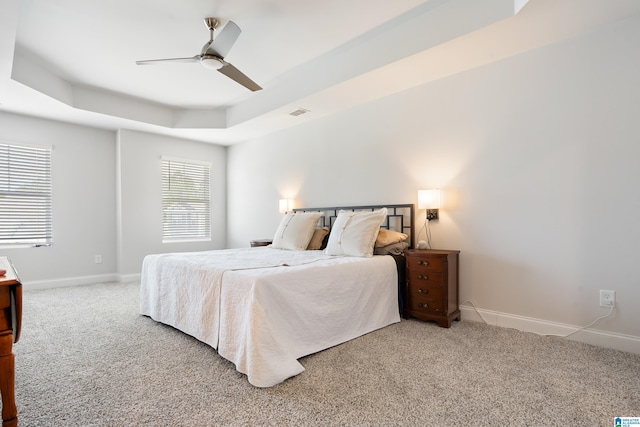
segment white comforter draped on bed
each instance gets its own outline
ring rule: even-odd
[[[150,255],[144,259],[141,286],[141,313],[178,329],[216,348],[220,355],[233,362],[238,370],[246,374],[250,383],[259,387],[272,386],[305,370],[297,358],[322,350],[399,321],[397,298],[397,274],[395,261],[387,256],[364,258],[326,256],[320,251],[288,251],[263,247],[192,253]]]

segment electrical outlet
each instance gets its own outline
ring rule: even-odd
[[[102,262],[102,256],[100,255],[95,255],[94,260],[96,264],[101,264]]]
[[[600,306],[603,307],[615,307],[615,291],[611,290],[600,290]]]

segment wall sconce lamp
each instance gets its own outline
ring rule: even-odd
[[[279,212],[282,213],[286,213],[292,210],[293,208],[294,200],[292,199],[280,199],[279,202]]]
[[[418,209],[426,209],[426,219],[430,221],[438,219],[438,211],[441,206],[441,189],[434,189],[430,190],[418,190]]]

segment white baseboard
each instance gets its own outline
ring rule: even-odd
[[[107,274],[103,275],[99,275],[67,278],[48,280],[22,282],[25,290],[50,289],[64,287],[86,285],[92,284],[113,282],[124,283],[140,281],[141,274],[130,274],[126,275],[118,274]]]
[[[578,326],[565,324],[488,310],[475,308],[469,305],[460,307],[462,319],[480,322],[503,327],[512,328],[526,332],[530,332],[542,335],[556,335],[565,336],[581,328]],[[592,329],[584,329],[566,338],[572,340],[602,347],[614,349],[632,353],[640,354],[640,337]]]
[[[99,283],[114,282],[118,281],[118,274],[106,274],[104,275],[100,275],[86,276],[67,278],[37,281],[30,281],[22,282],[25,290],[40,289],[47,289],[83,285]]]
[[[136,282],[140,282],[141,278],[141,274],[139,273],[137,274],[118,274],[118,282],[123,283]]]

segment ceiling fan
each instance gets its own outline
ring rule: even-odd
[[[223,60],[241,33],[241,29],[232,21],[228,22],[214,40],[214,32],[219,24],[219,19],[208,17],[203,20],[210,33],[209,41],[203,46],[200,53],[191,57],[145,60],[136,61],[136,65],[146,65],[164,62],[199,62],[203,67],[216,70],[252,91],[257,91],[263,89],[239,70],[229,63]]]

